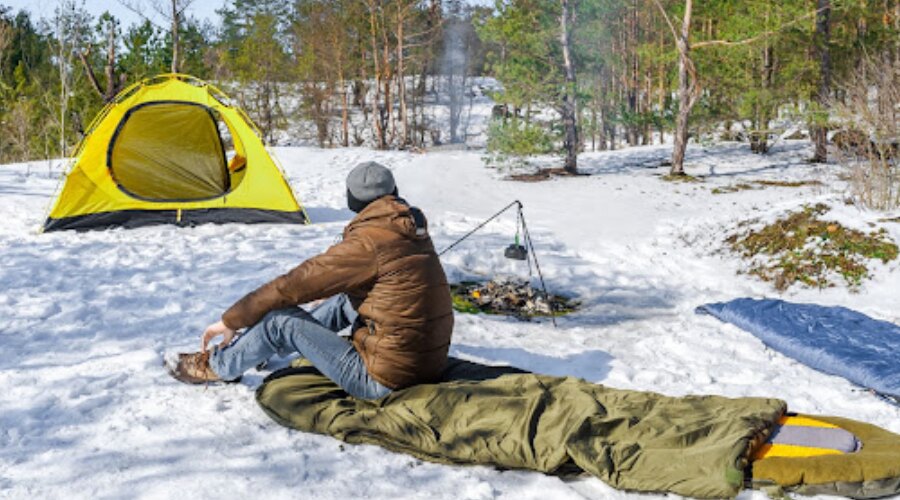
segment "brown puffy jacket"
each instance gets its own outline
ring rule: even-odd
[[[371,376],[383,385],[395,389],[439,380],[446,361],[453,325],[452,303],[446,277],[427,231],[424,215],[393,196],[385,196],[371,203],[352,220],[344,230],[343,240],[323,253],[304,262],[292,270],[245,296],[223,314],[222,319],[228,328],[239,329],[253,325],[270,311],[305,303],[345,292],[360,315],[352,327],[353,344],[362,357]]]

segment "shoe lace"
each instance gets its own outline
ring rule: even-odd
[[[202,351],[190,356],[186,356],[183,361],[186,371],[197,373],[206,372],[209,368],[209,363],[210,351]]]
[[[206,351],[202,351],[185,357],[183,362],[190,371],[198,371],[204,368],[208,364],[209,358],[209,353]]]
[[[201,368],[205,370],[209,370],[209,361],[210,351],[205,350],[200,352],[200,353],[197,357],[197,363],[199,363]],[[208,389],[209,385],[209,379],[204,384],[204,391]]]
[[[208,369],[209,363],[210,351],[203,350],[199,353],[195,360],[199,368]]]

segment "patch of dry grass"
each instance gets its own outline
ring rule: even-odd
[[[701,183],[705,181],[702,177],[694,176],[687,174],[667,174],[660,176],[660,179],[667,182],[697,183]]]
[[[789,187],[794,188],[808,186],[820,186],[823,184],[821,182],[813,180],[807,181],[787,181],[765,180],[754,181],[755,184],[763,186]]]
[[[721,187],[717,187],[711,190],[711,194],[724,194],[747,190],[754,190],[758,188],[751,184],[745,183],[739,183]]]
[[[753,190],[762,189],[766,187],[781,187],[796,188],[808,186],[822,186],[821,182],[813,180],[809,181],[788,181],[766,180],[758,180],[750,182],[743,182],[726,186],[715,188],[711,190],[711,194],[725,194],[748,190]]]
[[[575,174],[569,172],[562,168],[546,168],[530,173],[521,173],[509,175],[506,180],[522,182],[539,182],[549,180],[558,177],[568,177],[588,175],[579,173]]]
[[[837,222],[818,219],[830,209],[827,205],[818,204],[813,206],[807,206],[759,229],[745,229],[728,237],[725,241],[731,249],[750,261],[748,272],[772,283],[779,290],[784,290],[798,282],[807,286],[821,288],[834,286],[834,276],[841,276],[852,291],[871,275],[867,266],[869,260],[879,260],[886,263],[898,257],[898,247],[890,238],[884,229],[867,233],[845,227]]]

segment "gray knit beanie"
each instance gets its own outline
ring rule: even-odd
[[[369,161],[357,165],[349,174],[346,181],[348,206],[351,210],[358,213],[371,202],[383,196],[392,194],[396,196],[398,192],[393,175],[390,170],[377,162]]]

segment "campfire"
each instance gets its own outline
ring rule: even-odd
[[[544,316],[560,316],[574,311],[579,303],[563,296],[552,294],[545,295],[542,291],[531,286],[529,281],[520,279],[503,277],[484,282],[463,282],[457,285],[450,285],[455,309],[460,312],[508,315],[527,320],[533,317]]]

